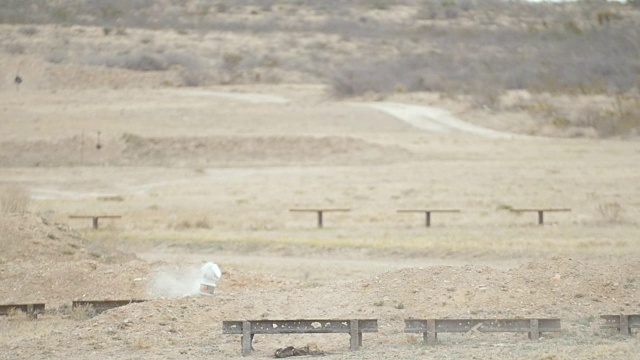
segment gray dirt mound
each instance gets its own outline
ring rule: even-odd
[[[127,254],[111,248],[97,244],[90,244],[78,233],[65,224],[55,223],[33,214],[27,213],[23,214],[0,214],[0,246],[3,250],[0,254],[0,264],[15,261],[58,261],[62,262],[84,260],[95,260],[105,262],[121,262],[135,259],[135,255]]]
[[[0,266],[0,303],[13,303],[44,302],[49,310],[64,305],[71,305],[71,300],[103,300],[140,299],[146,297],[146,280],[151,268],[146,263],[139,261],[132,261],[120,264],[108,264],[90,260],[82,260],[70,262],[45,261],[13,262]]]
[[[351,137],[328,136],[324,137],[300,136],[229,136],[149,138],[131,134],[125,134],[116,140],[104,139],[100,150],[95,147],[94,140],[77,136],[55,140],[19,141],[0,142],[0,166],[59,166],[80,165],[145,166],[220,166],[307,165],[379,164],[410,160],[413,154],[402,147],[382,145]]]
[[[568,317],[572,318],[597,314],[602,311],[613,313],[639,312],[640,308],[640,261],[630,261],[608,264],[597,264],[568,259],[555,259],[547,261],[534,262],[506,271],[474,266],[458,267],[441,266],[422,269],[405,269],[384,274],[359,286],[362,295],[376,300],[379,306],[392,306],[405,309],[415,317],[433,316],[442,317],[518,317],[537,316]]]
[[[80,135],[67,138],[52,140],[12,141],[0,142],[0,166],[56,166],[77,165],[81,163],[90,164],[93,159],[89,156],[83,161],[81,153],[80,155],[83,139]],[[89,145],[85,144],[85,150],[89,154]]]
[[[144,278],[148,272],[148,265],[136,260],[135,255],[126,254],[114,249],[90,244],[77,233],[64,224],[52,223],[44,218],[28,214],[1,214],[0,219],[0,249],[0,303],[46,302],[49,307],[88,297],[106,298],[124,296],[128,298],[143,296],[145,287]]]
[[[239,336],[222,335],[222,320],[322,318],[378,318],[379,334],[366,336],[367,348],[385,349],[392,343],[408,352],[403,358],[415,358],[412,345],[406,345],[407,336],[401,333],[405,318],[453,317],[470,318],[529,317],[561,317],[566,334],[552,336],[549,341],[554,344],[579,343],[585,346],[592,343],[594,336],[609,336],[598,330],[598,315],[606,313],[638,313],[640,301],[636,285],[640,263],[636,261],[615,265],[599,265],[567,259],[556,259],[548,261],[535,262],[507,271],[472,266],[458,267],[441,266],[419,269],[413,268],[389,272],[368,280],[344,285],[308,286],[286,282],[276,286],[273,280],[266,280],[267,287],[261,287],[257,278],[236,270],[229,274],[227,284],[223,279],[214,297],[196,296],[148,301],[111,310],[87,321],[74,324],[72,329],[51,334],[46,341],[51,344],[75,344],[69,355],[99,352],[102,356],[117,356],[145,348],[148,355],[187,354],[194,358],[205,358],[213,354],[221,358],[239,357]],[[304,344],[310,337],[257,336],[253,344],[265,356],[286,343]],[[343,335],[313,337],[322,350],[346,354],[348,341]],[[523,338],[504,335],[490,337],[503,344],[524,342]],[[26,351],[37,346],[21,346],[13,349],[16,354],[27,355]],[[528,349],[542,356],[550,349],[542,343],[539,348]],[[35,358],[46,358],[47,352],[28,351]],[[474,336],[466,335],[464,341],[473,342]],[[482,349],[493,349],[483,344]]]
[[[89,259],[100,255],[91,256],[85,248],[86,243],[79,234],[71,229],[66,224],[52,223],[45,219],[31,214],[0,214],[0,246],[3,250],[0,254],[0,263],[19,260],[31,260],[44,258],[48,260],[68,261],[73,260]]]
[[[359,139],[348,137],[272,136],[220,136],[195,138],[145,138],[127,134],[123,138],[125,145],[122,161],[129,165],[173,166],[178,165],[271,165],[295,163],[301,165],[330,164],[377,164],[409,159],[411,152],[394,146],[383,146]]]

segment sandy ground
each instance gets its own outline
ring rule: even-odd
[[[640,270],[638,141],[631,140],[553,139],[506,132],[508,126],[491,128],[492,122],[467,121],[446,104],[439,108],[430,101],[421,107],[415,94],[392,99],[394,103],[340,102],[328,98],[320,85],[283,85],[192,90],[176,89],[115,89],[3,92],[0,101],[3,120],[0,136],[0,185],[23,185],[32,195],[27,215],[1,215],[0,303],[46,301],[48,312],[32,322],[17,316],[0,319],[0,357],[8,359],[112,358],[117,359],[240,358],[240,336],[221,335],[221,321],[268,318],[378,318],[380,332],[364,335],[364,347],[355,353],[348,352],[348,335],[255,336],[255,358],[269,358],[277,347],[314,343],[332,359],[480,358],[485,359],[631,359],[640,349],[637,335],[626,339],[600,327],[600,314],[640,312]],[[484,334],[442,335],[436,348],[423,345],[419,336],[403,334],[403,319],[411,317],[561,317],[564,331],[530,343],[524,335]],[[70,300],[143,298],[151,301],[115,309],[94,317],[69,310]],[[215,297],[195,296],[200,266],[207,261],[219,262],[224,272]],[[326,215],[324,229],[315,228],[315,215],[289,212],[302,207],[350,208],[351,212]],[[536,226],[536,213],[514,215],[508,208],[569,207],[572,212],[547,214],[545,227]],[[463,210],[458,214],[433,214],[433,227],[426,230],[422,214],[399,214],[397,209],[450,208]],[[119,214],[123,219],[102,221],[99,231],[90,230],[90,220],[69,220],[71,214]]]

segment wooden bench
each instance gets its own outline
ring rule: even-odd
[[[426,217],[426,227],[430,227],[431,225],[431,213],[459,213],[460,211],[461,210],[453,209],[433,209],[425,210],[427,209],[419,210],[412,210],[406,209],[408,210],[397,210],[398,213],[425,213]]]
[[[250,355],[252,348],[252,341],[255,334],[304,334],[337,333],[347,333],[351,335],[350,342],[350,350],[355,350],[362,345],[362,333],[367,332],[378,332],[377,319],[341,320],[333,319],[329,320],[311,319],[302,319],[300,320],[260,320],[238,321],[223,321],[223,334],[241,334],[242,356]]]
[[[93,308],[95,313],[100,313],[110,309],[123,306],[128,305],[132,303],[138,303],[148,301],[146,300],[137,300],[134,299],[130,300],[87,300],[89,301],[82,300],[76,301],[72,301],[72,309],[75,308],[82,307]]]
[[[543,226],[544,222],[544,212],[570,212],[571,210],[572,209],[564,208],[553,208],[549,209],[511,209],[512,212],[520,213],[523,212],[537,212],[538,214],[538,224]]]
[[[600,327],[603,328],[616,328],[621,334],[630,336],[633,335],[632,328],[640,328],[640,315],[636,314],[631,315],[602,315],[601,318],[605,320],[605,324]]]
[[[123,216],[117,215],[72,215],[68,218],[75,219],[85,219],[89,218],[92,219],[93,229],[98,229],[98,220],[101,218],[115,219],[119,219]]]
[[[426,343],[432,345],[436,343],[438,333],[466,333],[474,330],[481,332],[528,332],[530,340],[538,340],[541,332],[557,332],[561,331],[561,319],[405,319],[405,333],[423,333],[423,338]]]
[[[318,228],[322,228],[323,226],[323,213],[326,212],[347,212],[351,210],[349,209],[340,209],[334,208],[332,209],[290,209],[291,212],[316,212],[317,214],[317,222]]]
[[[45,309],[45,303],[31,303],[29,304],[10,304],[0,305],[0,316],[7,316],[16,311],[20,311],[28,315],[29,319],[36,319],[38,314],[44,313]]]

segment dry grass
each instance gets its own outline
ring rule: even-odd
[[[26,187],[19,185],[11,185],[0,188],[0,212],[8,214],[20,214],[26,212],[30,201],[30,195],[28,190]]]
[[[607,203],[602,203],[598,205],[596,209],[598,214],[603,221],[611,223],[619,223],[623,221],[622,215],[624,214],[624,210],[620,204],[616,202],[611,202]]]
[[[86,305],[82,306],[77,306],[71,309],[71,314],[70,318],[73,320],[77,321],[81,321],[86,320],[95,316],[95,309],[90,305]]]
[[[50,318],[46,319],[39,319],[35,321],[29,321],[25,316],[15,318],[11,317],[7,318],[0,318],[0,346],[13,346],[18,345],[23,341],[31,339],[36,339],[50,334],[55,331],[66,328],[69,323],[69,320],[58,318],[54,319]]]

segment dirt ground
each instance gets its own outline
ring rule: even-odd
[[[536,120],[516,112],[491,113],[431,94],[397,94],[381,103],[366,98],[338,101],[328,96],[322,84],[233,86],[190,89],[157,86],[163,77],[152,73],[141,76],[111,69],[95,73],[94,85],[54,87],[53,76],[64,78],[73,69],[57,68],[54,74],[42,62],[2,57],[3,64],[28,63],[33,74],[44,73],[41,87],[27,83],[18,91],[9,85],[0,89],[0,186],[22,186],[31,194],[26,214],[0,214],[0,303],[46,302],[48,311],[32,322],[19,315],[0,318],[0,359],[240,359],[240,336],[222,334],[222,320],[322,318],[378,318],[379,333],[364,335],[363,349],[349,353],[347,335],[304,335],[256,336],[254,358],[271,358],[276,348],[314,343],[331,359],[633,359],[640,351],[639,336],[623,337],[601,327],[600,314],[640,314],[640,171],[640,145],[636,138],[601,139],[531,136]],[[423,345],[420,336],[403,333],[404,318],[480,318],[561,317],[563,330],[532,343],[522,334],[442,334],[434,347]],[[69,309],[72,300],[149,299],[95,316]],[[215,260],[224,272],[214,297],[196,295],[200,265]],[[325,214],[325,227],[317,230],[315,214],[289,212],[294,208],[350,208],[350,212]],[[398,214],[399,209],[461,209],[457,214],[433,214],[431,228],[425,229],[423,214]],[[538,226],[536,213],[513,214],[513,208],[570,208],[571,212],[545,213],[545,226]],[[122,219],[101,221],[96,232],[89,219],[69,219],[69,215],[118,214]],[[115,76],[120,80],[118,87],[98,81]]]

